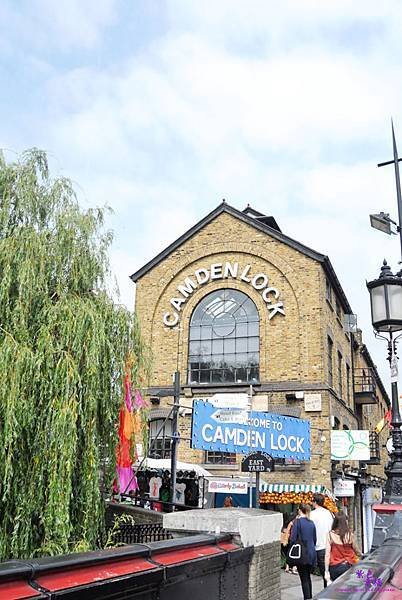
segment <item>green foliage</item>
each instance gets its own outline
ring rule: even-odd
[[[135,526],[135,518],[131,514],[123,513],[119,515],[114,515],[113,522],[111,527],[107,533],[107,537],[106,541],[104,545],[105,548],[115,547],[123,544],[117,540],[120,537],[122,525],[128,524],[131,526]]]
[[[104,508],[99,488],[100,470],[106,465],[106,479],[109,485],[114,475],[118,412],[123,396],[122,385],[125,359],[129,350],[134,357],[132,376],[133,385],[138,385],[139,374],[146,362],[137,324],[129,311],[113,303],[107,294],[108,263],[107,254],[112,234],[103,231],[104,214],[102,210],[80,210],[70,180],[50,178],[46,155],[37,149],[24,153],[18,163],[7,164],[0,156],[0,560],[62,553],[94,548],[104,526]]]

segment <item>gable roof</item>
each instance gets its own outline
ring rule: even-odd
[[[255,228],[309,257],[321,263],[326,274],[340,301],[345,312],[350,315],[353,312],[345,294],[328,257],[283,234],[280,230],[269,226],[261,220],[250,216],[246,212],[240,211],[223,201],[222,203],[151,260],[130,276],[133,282],[137,281],[149,271],[165,259],[174,251],[222,213],[226,213]],[[259,212],[252,209],[254,213]]]

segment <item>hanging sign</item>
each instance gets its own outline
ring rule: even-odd
[[[242,460],[241,467],[241,472],[270,472],[274,471],[274,459],[268,454],[264,452],[257,451],[248,455]]]
[[[247,419],[244,423],[243,414],[241,419],[235,420],[233,409],[227,409],[230,415],[227,419],[224,415],[225,409],[219,409],[219,415],[216,408],[207,402],[196,400],[193,404],[191,446],[196,449],[234,453],[247,454],[253,450],[265,452],[276,458],[293,458],[304,461],[310,460],[310,423],[306,420],[270,413],[254,411],[247,413]]]
[[[355,494],[354,487],[356,482],[352,480],[346,480],[338,479],[334,481],[334,487],[333,491],[335,496],[340,497],[353,497]]]
[[[331,460],[352,460],[365,461],[370,460],[369,431],[367,430],[333,430],[331,433]]]

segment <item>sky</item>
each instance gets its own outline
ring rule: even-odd
[[[372,335],[366,281],[377,277],[384,257],[396,271],[400,257],[399,240],[370,228],[369,214],[384,211],[396,220],[397,212],[393,167],[376,168],[378,163],[392,158],[391,117],[402,154],[402,3],[398,0],[338,0],[334,3],[315,0],[79,0],[56,2],[51,0],[2,0],[0,7],[0,146],[11,161],[23,150],[35,146],[48,151],[53,174],[72,178],[83,207],[110,205],[114,211],[107,224],[115,233],[110,262],[121,291],[121,302],[133,309],[134,287],[130,275],[218,205],[223,199],[240,210],[249,203],[263,214],[273,215],[284,233],[329,256],[364,333],[366,342],[389,390],[386,344]]]

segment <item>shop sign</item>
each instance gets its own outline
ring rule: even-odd
[[[321,411],[322,409],[322,398],[321,393],[305,393],[304,396],[304,409],[306,412],[313,411]]]
[[[331,460],[350,460],[365,461],[370,460],[369,431],[367,430],[335,430],[331,432]]]
[[[261,272],[251,275],[251,265],[240,266],[238,262],[213,263],[207,268],[199,268],[190,276],[185,278],[181,285],[177,286],[177,294],[170,299],[170,304],[174,310],[165,312],[163,316],[163,323],[168,327],[174,327],[179,323],[182,307],[197,288],[201,287],[210,281],[234,279],[241,281],[250,285],[261,294],[263,300],[267,307],[269,320],[278,314],[285,315],[284,304],[280,300],[280,293],[276,288],[271,286],[268,276]]]
[[[270,472],[274,471],[274,459],[267,453],[258,451],[248,455],[242,460],[241,467],[241,472]]]
[[[292,458],[304,461],[310,460],[310,425],[309,421],[281,415],[256,411],[247,412],[247,418],[236,418],[234,409],[217,409],[209,403],[195,399],[193,406],[191,444],[192,448],[204,450],[246,454],[253,450],[265,452],[276,458]],[[225,410],[229,411],[226,419]]]
[[[195,398],[206,401],[210,403],[217,408],[230,408],[247,409],[249,402],[249,397],[247,393],[217,393],[210,397],[200,398]]]
[[[231,494],[247,494],[248,490],[248,485],[247,481],[225,480],[208,480],[208,492],[220,493]]]
[[[334,481],[334,487],[333,491],[335,496],[340,497],[353,497],[355,494],[354,489],[355,481],[351,480],[346,480],[339,479]]]
[[[381,502],[382,500],[382,488],[374,487],[369,487],[364,491],[363,495],[364,503],[367,504],[373,504],[377,502]]]

